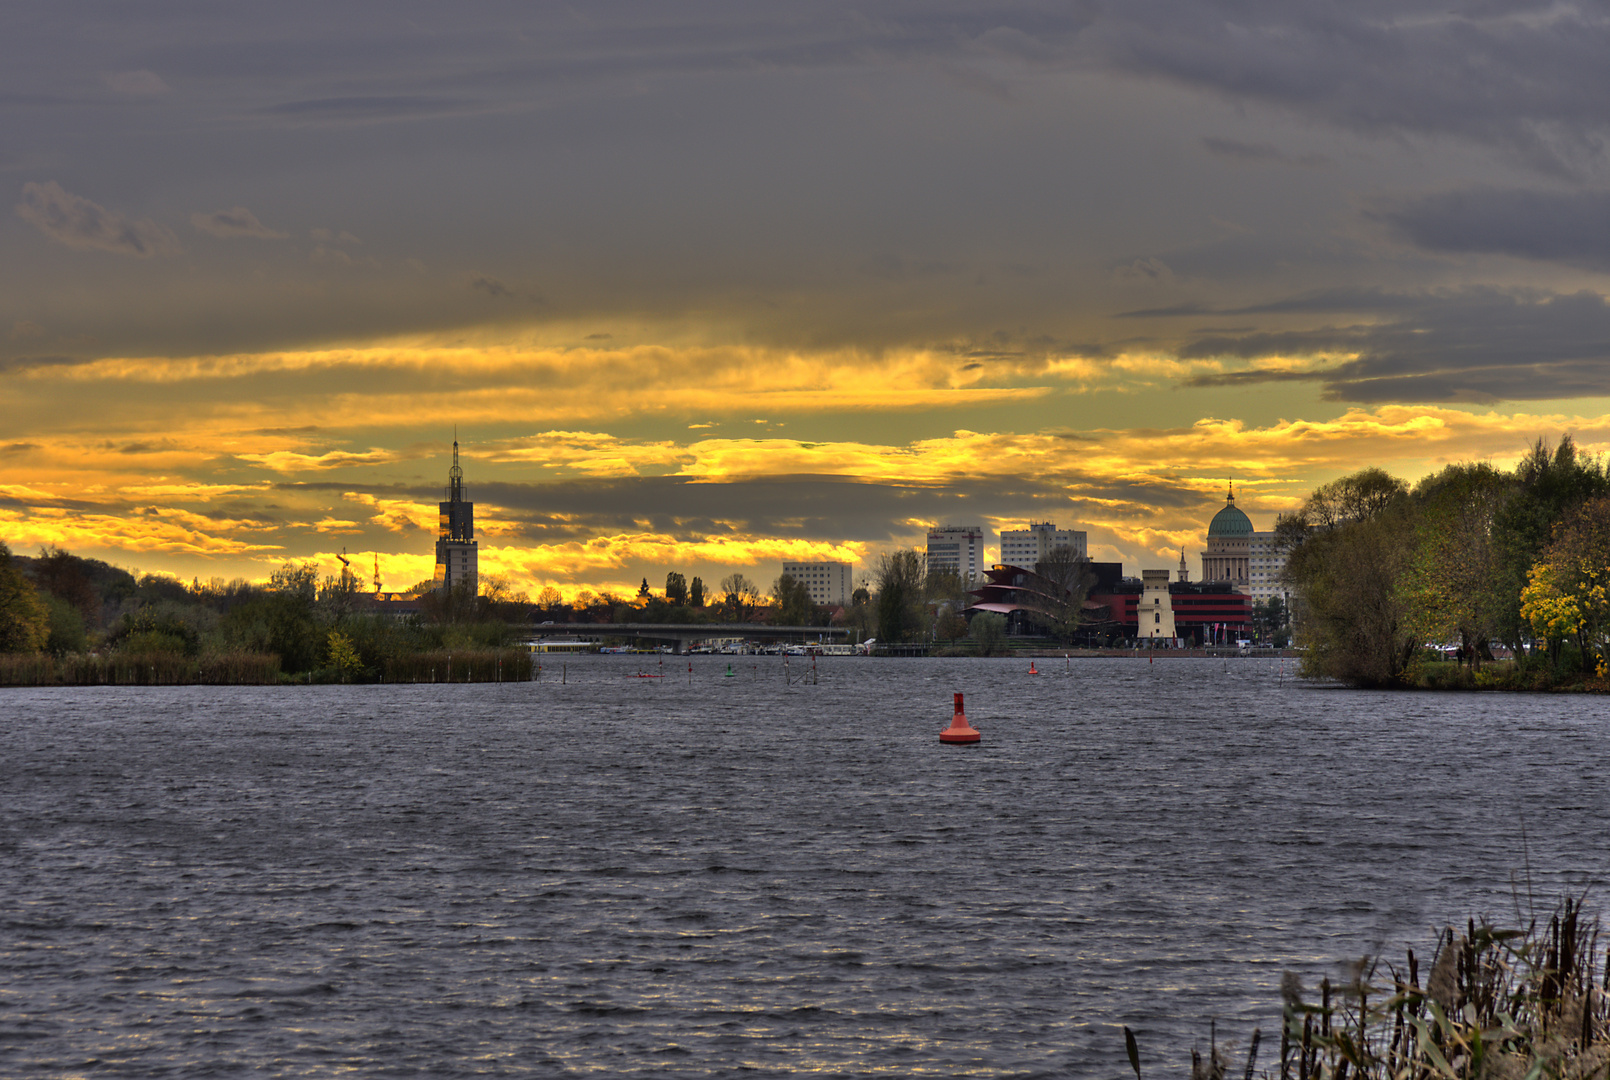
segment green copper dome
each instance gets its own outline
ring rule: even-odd
[[[1234,506],[1233,488],[1227,496],[1226,506],[1217,512],[1209,524],[1208,537],[1249,537],[1254,531],[1253,524],[1244,512]]]

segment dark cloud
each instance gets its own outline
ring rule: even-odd
[[[875,254],[864,260],[858,268],[863,274],[889,281],[911,280],[963,273],[967,268],[949,264],[939,260],[914,258],[887,252]]]
[[[620,3],[590,3],[585,10],[491,2],[449,10],[419,2],[388,6],[384,20],[363,9],[291,2],[198,18],[178,4],[166,20],[159,4],[143,8],[138,23],[127,22],[120,7],[104,4],[99,21],[126,31],[108,56],[144,56],[150,64],[109,77],[141,89],[166,84],[152,69],[195,80],[272,78],[304,93],[257,105],[258,112],[276,116],[386,119],[505,108],[521,100],[535,108],[556,88],[635,81],[639,91],[657,79],[722,72],[865,68],[920,62],[1009,98],[1012,68],[1028,71],[1096,65],[1290,109],[1306,116],[1362,131],[1449,134],[1508,144],[1557,159],[1574,152],[1599,153],[1593,137],[1607,125],[1601,104],[1610,94],[1610,24],[1588,5],[1529,0],[1449,7],[1431,0],[1366,0],[1345,6],[1314,0],[1143,0],[1107,5],[1096,0],[886,3],[869,12],[851,0],[803,7],[717,1],[662,7]],[[79,43],[84,16],[77,5],[72,13],[34,14],[27,30]],[[1221,138],[1215,152],[1259,151],[1256,145]]]
[[[1322,383],[1326,399],[1369,403],[1442,401],[1483,403],[1610,395],[1610,303],[1594,292],[1543,296],[1474,287],[1451,293],[1399,298],[1400,303],[1382,308],[1380,321],[1279,332],[1264,331],[1198,338],[1177,350],[1182,359],[1231,358],[1250,360],[1274,357],[1343,358],[1331,365],[1297,371],[1246,371],[1193,378],[1187,386],[1225,386],[1284,381],[1308,381]]]
[[[44,368],[78,366],[92,361],[85,358],[67,355],[30,355],[28,356],[6,357],[0,356],[0,374]]]
[[[1205,148],[1214,155],[1252,163],[1269,163],[1294,165],[1304,167],[1316,167],[1329,164],[1331,159],[1323,155],[1290,155],[1269,144],[1263,143],[1251,143],[1220,137],[1205,137],[1202,141]]]
[[[572,327],[629,314],[643,325],[684,325],[688,314],[743,339],[794,348],[889,347],[980,336],[1002,324],[1071,339],[1097,336],[1117,286],[1158,294],[1135,318],[1282,313],[1269,306],[1233,307],[1275,277],[1290,290],[1344,279],[1363,263],[1333,208],[1368,204],[1398,235],[1432,252],[1503,251],[1603,268],[1602,209],[1593,197],[1430,199],[1382,207],[1347,189],[1343,168],[1316,172],[1338,128],[1376,137],[1385,168],[1398,169],[1406,143],[1437,171],[1445,135],[1505,148],[1559,172],[1595,159],[1610,124],[1610,25],[1582,5],[1522,1],[1448,7],[1425,0],[1043,2],[759,5],[728,0],[662,6],[601,2],[579,9],[488,0],[448,10],[416,0],[382,8],[284,4],[202,9],[162,0],[140,10],[93,0],[86,7],[0,16],[0,34],[41,44],[0,75],[0,96],[60,86],[62,109],[19,111],[17,160],[55,152],[68,162],[18,176],[93,176],[108,206],[152,206],[166,192],[175,222],[199,205],[275,207],[274,223],[340,221],[368,239],[372,258],[339,250],[354,241],[320,231],[306,265],[201,243],[192,256],[222,269],[196,289],[174,272],[97,283],[92,304],[69,305],[77,266],[17,270],[16,313],[45,308],[114,355],[254,351],[430,331],[550,313]],[[145,256],[178,248],[171,234],[52,185],[32,185],[21,215],[60,243]],[[198,217],[210,235],[265,237],[277,234],[241,208]],[[126,85],[173,88],[146,101],[107,94],[105,71],[139,75]],[[397,281],[410,254],[427,260],[432,281]],[[494,306],[540,280],[544,304]],[[1199,108],[1203,91],[1239,106]],[[226,258],[260,263],[229,277]]]
[[[521,543],[560,543],[606,535],[657,532],[688,542],[734,535],[811,539],[830,537],[879,545],[910,539],[912,520],[955,520],[960,496],[976,518],[1005,515],[1069,520],[1070,499],[1084,495],[1105,505],[1122,499],[1124,490],[1136,501],[1157,498],[1152,482],[1109,481],[1088,489],[1030,477],[955,480],[946,484],[868,482],[833,476],[781,476],[716,483],[675,476],[564,480],[546,483],[476,482],[471,486],[478,517],[515,526]],[[359,492],[390,498],[407,497],[430,503],[440,498],[439,485],[364,486],[324,481],[276,485],[287,491]],[[1182,483],[1180,499],[1201,499]],[[1176,505],[1172,497],[1150,505]]]
[[[168,93],[171,89],[158,75],[148,70],[141,70],[107,73],[102,76],[103,81],[107,87],[116,93],[139,97],[156,96]]]
[[[0,107],[13,108],[70,106],[85,104],[84,100],[62,96],[30,93],[16,93],[0,92]]]
[[[1079,505],[1100,506],[1106,516],[1123,516],[1123,506],[1131,505],[1138,521],[1162,506],[1195,506],[1202,496],[1182,483],[1176,491],[1164,483],[1112,481],[1085,488],[1021,477],[990,481],[959,479],[943,484],[906,485],[798,475],[720,483],[693,483],[680,478],[642,478],[535,485],[481,484],[478,497],[499,507],[499,520],[518,522],[523,540],[552,543],[618,533],[656,531],[689,541],[736,534],[806,539],[828,537],[880,545],[909,541],[912,520],[958,521],[958,504],[970,508],[961,516],[982,522],[987,517],[1072,521]]]
[[[1080,47],[1115,68],[1213,91],[1233,99],[1265,102],[1305,116],[1370,134],[1403,133],[1459,136],[1510,148],[1537,164],[1558,171],[1574,171],[1602,154],[1601,138],[1609,121],[1601,105],[1610,95],[1610,22],[1588,5],[1535,0],[1485,3],[1456,9],[1430,0],[1369,0],[1340,6],[1315,0],[1204,1],[1140,0],[1116,6],[1081,39]]]
[[[22,200],[16,207],[18,215],[32,224],[48,237],[71,248],[86,250],[100,250],[142,257],[177,254],[181,250],[176,237],[166,228],[150,220],[130,220],[87,199],[67,192],[55,180],[42,183],[29,182],[22,187]]]
[[[1420,307],[1425,303],[1425,296],[1390,291],[1373,287],[1345,287],[1321,290],[1249,305],[1222,307],[1194,303],[1119,312],[1117,318],[1233,316],[1264,314],[1374,313]]]
[[[1601,191],[1555,192],[1520,190],[1473,190],[1437,194],[1373,210],[1373,216],[1385,222],[1402,238],[1423,249],[1434,252],[1496,254],[1568,264],[1601,271],[1610,269],[1610,193]]]
[[[1174,277],[1173,270],[1159,258],[1152,257],[1135,260],[1128,264],[1115,268],[1112,272],[1112,276],[1115,280],[1126,281],[1136,281],[1154,283],[1166,283],[1172,281]]]
[[[262,224],[252,212],[243,207],[238,206],[230,210],[193,214],[190,219],[193,226],[199,230],[221,239],[247,238],[278,239],[286,238],[289,234],[275,231]]]
[[[541,306],[544,302],[543,297],[534,293],[518,293],[498,279],[478,274],[470,279],[469,289],[499,300],[522,301],[529,306]]]
[[[471,280],[470,287],[474,290],[482,292],[494,298],[513,298],[515,294],[501,282],[492,278],[481,276]]]
[[[264,112],[275,116],[332,121],[359,121],[411,119],[477,111],[481,107],[479,103],[446,98],[408,95],[371,96],[322,98],[279,103],[265,108]]]

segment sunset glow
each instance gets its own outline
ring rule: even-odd
[[[0,220],[0,538],[20,553],[52,545],[145,572],[259,580],[286,561],[353,555],[394,590],[430,577],[434,522],[455,429],[476,508],[482,570],[527,591],[633,590],[674,570],[713,581],[736,569],[768,585],[786,558],[870,562],[945,522],[1016,528],[1032,518],[1088,531],[1091,555],[1137,571],[1194,557],[1229,482],[1260,529],[1318,484],[1369,463],[1413,479],[1454,460],[1513,461],[1530,442],[1571,433],[1589,453],[1610,449],[1603,202],[1604,118],[1548,91],[1573,79],[1561,39],[1605,36],[1605,22],[1566,5],[1532,21],[1471,17],[1462,40],[1485,57],[1481,93],[1455,94],[1470,68],[1445,55],[1447,37],[1413,18],[1375,30],[1411,56],[1372,87],[1345,76],[1355,57],[1303,66],[1304,51],[1338,46],[1296,6],[1241,36],[1204,6],[1185,28],[1152,4],[1098,14],[990,7],[868,21],[827,13],[810,30],[755,8],[739,19],[694,5],[651,36],[620,11],[584,23],[541,9],[500,18],[422,9],[406,27],[260,12],[169,21],[116,9],[71,52],[14,58],[0,173],[12,210]]]

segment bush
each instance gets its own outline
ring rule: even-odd
[[[136,612],[125,614],[107,642],[120,651],[138,654],[152,654],[173,653],[188,656],[198,655],[201,650],[201,632],[187,617],[190,613],[171,604],[159,604],[142,607]]]
[[[88,639],[84,619],[78,608],[66,600],[46,592],[40,597],[47,611],[48,625],[48,637],[44,647],[52,654],[57,656],[87,651]]]
[[[969,627],[969,638],[974,642],[978,655],[983,656],[999,655],[1006,651],[1005,637],[1006,619],[1002,615],[986,611],[975,614]]]

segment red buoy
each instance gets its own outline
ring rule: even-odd
[[[1028,674],[1034,675],[1038,675],[1039,673],[1036,668],[1034,662],[1031,660],[1030,670],[1029,668]]]
[[[954,714],[950,727],[941,732],[939,738],[942,743],[953,744],[978,744],[981,739],[980,733],[970,726],[963,710],[963,694],[957,691],[954,695]]]

